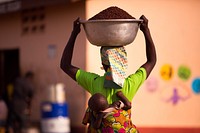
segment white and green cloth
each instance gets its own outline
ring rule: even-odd
[[[124,83],[124,79],[126,78],[126,72],[128,64],[127,61],[127,54],[125,48],[121,46],[122,47],[109,47],[105,46],[101,48],[101,56],[102,64],[104,64],[110,66],[108,70],[107,71],[106,79],[104,83],[104,87],[107,88],[122,88]]]

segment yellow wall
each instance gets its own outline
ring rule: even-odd
[[[157,52],[157,63],[155,68],[149,78],[150,80],[154,79],[158,84],[155,92],[147,92],[146,82],[139,90],[132,102],[133,102],[132,116],[134,123],[138,126],[150,126],[173,127],[200,127],[200,108],[199,103],[200,99],[200,95],[192,93],[191,83],[194,78],[200,75],[200,56],[199,52],[200,46],[200,29],[199,25],[200,21],[200,1],[196,0],[108,0],[86,0],[86,18],[88,19],[101,11],[111,6],[117,6],[123,9],[133,16],[138,19],[143,13],[149,20],[149,25],[156,48]],[[145,62],[145,47],[144,38],[140,30],[135,41],[126,47],[128,55],[129,66],[128,70],[128,74],[135,72],[135,70]],[[99,47],[94,46],[87,42],[87,70],[98,73],[104,73],[100,69],[101,65],[99,53]],[[172,89],[174,87],[178,88],[182,91],[189,91],[184,93],[190,93],[190,97],[184,101],[181,100],[175,105],[169,102],[165,102],[161,99],[166,96],[162,94],[167,88]],[[168,81],[164,81],[160,76],[160,69],[164,64],[168,64],[172,65],[174,72],[174,77]],[[182,81],[177,75],[177,69],[181,64],[188,66],[191,70],[192,73],[190,78],[186,81]],[[168,98],[172,94],[167,94]],[[173,93],[169,91],[168,93]]]

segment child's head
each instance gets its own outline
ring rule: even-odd
[[[90,109],[96,112],[99,112],[104,110],[108,108],[109,106],[108,102],[105,96],[99,93],[95,93],[97,94],[92,95],[88,102],[88,105]]]

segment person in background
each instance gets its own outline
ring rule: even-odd
[[[0,133],[4,133],[4,132],[6,129],[6,122],[8,111],[5,101],[3,98],[2,94],[0,92]]]
[[[31,106],[31,101],[34,95],[34,89],[33,85],[34,73],[30,71],[29,71],[24,75],[26,76],[17,78],[15,82],[14,83],[14,88],[12,102],[11,101],[12,105],[11,116],[12,114],[11,121],[14,133],[22,133],[24,128],[25,129],[28,128],[29,125],[28,125],[30,121],[29,121]]]
[[[140,26],[140,30],[143,32],[145,40],[146,46],[146,54],[147,60],[144,64],[139,67],[137,71],[125,78],[123,84],[120,84],[121,88],[118,86],[115,88],[109,87],[105,87],[106,84],[111,82],[106,82],[107,80],[106,76],[109,72],[110,73],[111,68],[110,70],[111,65],[109,64],[105,64],[103,59],[102,64],[105,71],[105,75],[101,76],[97,74],[89,72],[87,72],[77,67],[72,64],[72,58],[74,47],[75,42],[77,37],[81,30],[80,27],[79,17],[76,21],[75,19],[73,26],[73,30],[66,46],[63,52],[60,64],[61,69],[74,80],[87,91],[92,95],[96,93],[100,93],[106,97],[109,104],[111,104],[116,101],[119,100],[116,95],[116,93],[120,90],[129,101],[132,101],[135,95],[139,88],[147,78],[150,74],[156,63],[156,52],[153,40],[152,39],[148,25],[148,19],[143,15],[139,18],[143,20],[143,21]],[[116,126],[108,130],[117,131],[128,131],[130,130],[126,126],[120,127],[120,129]],[[125,50],[123,47],[119,47],[121,48],[116,47],[115,50],[120,50],[125,56]],[[101,47],[101,52],[106,51],[107,47],[105,47],[106,49],[102,48]],[[126,112],[130,115],[130,113],[130,110]],[[91,131],[88,127],[88,132],[92,132]],[[129,119],[130,122],[131,117],[131,115]],[[138,131],[133,131],[136,132]]]
[[[12,111],[12,104],[13,92],[13,88],[14,88],[12,83],[9,83],[6,88],[3,95],[4,95],[3,98],[4,96],[4,100],[6,104],[7,108],[7,115],[6,119],[5,132],[8,133],[13,132],[11,131],[12,129],[11,127],[12,123],[11,125]]]

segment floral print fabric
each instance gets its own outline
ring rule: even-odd
[[[85,124],[89,123],[88,129],[88,133],[138,133],[136,129],[136,126],[132,123],[131,118],[131,110],[125,111],[127,110],[117,109],[113,110],[113,111],[108,113],[104,119],[103,117],[102,123],[100,129],[96,130],[92,127],[92,124],[90,119],[91,115],[93,115],[91,110],[89,109],[87,109],[83,120],[83,124]]]

